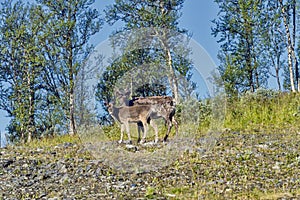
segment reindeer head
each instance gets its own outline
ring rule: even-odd
[[[116,89],[115,93],[115,97],[118,102],[119,102],[120,106],[127,106],[129,105],[130,93],[131,93],[129,89],[127,88],[123,90],[117,89]]]

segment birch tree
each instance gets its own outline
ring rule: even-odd
[[[31,141],[32,137],[37,137],[36,118],[37,103],[39,95],[38,94],[42,88],[41,73],[44,59],[40,51],[39,45],[43,34],[44,22],[36,13],[41,13],[41,7],[29,4],[25,4],[21,1],[14,2],[10,0],[6,0],[2,5],[2,8],[0,12],[0,18],[1,22],[0,27],[0,52],[1,50],[0,59],[1,63],[0,70],[0,91],[1,95],[0,104],[0,108],[6,111],[11,119],[8,129],[10,138],[12,140]]]
[[[218,37],[221,48],[219,55],[221,63],[219,67],[220,74],[225,86],[226,91],[232,95],[240,92],[249,91],[253,92],[258,88],[264,85],[268,77],[268,64],[264,62],[266,50],[263,44],[263,39],[262,34],[267,30],[262,20],[265,5],[263,1],[257,0],[246,1],[238,0],[231,1],[227,0],[214,0],[219,6],[220,11],[217,19],[213,20],[214,25],[212,29],[212,34],[216,37]]]
[[[289,15],[287,10],[286,5],[284,5],[282,0],[279,0],[280,5],[283,19],[284,26],[285,26],[286,36],[288,55],[288,63],[290,79],[291,89],[292,92],[296,92],[295,81],[295,70],[297,67],[297,60],[295,52],[295,33],[296,35],[295,27],[292,32],[293,33],[290,32]],[[294,0],[292,6],[293,6],[293,10],[295,9],[296,3]],[[295,21],[295,18],[293,16],[294,20]],[[294,23],[294,28],[295,26],[295,22]],[[295,17],[295,12],[294,15]]]
[[[53,74],[48,77],[48,83],[51,83],[50,87],[54,96],[62,107],[69,122],[69,134],[76,134],[75,111],[75,106],[74,102],[75,98],[75,81],[81,65],[90,51],[91,47],[88,43],[91,36],[98,32],[102,23],[100,19],[99,12],[91,7],[95,0],[69,0],[71,1],[59,0],[55,1],[49,0],[37,0],[45,9],[45,13],[49,16],[49,20],[46,26],[49,36],[45,45],[45,49],[49,50],[46,56],[49,60],[47,68]]]
[[[178,77],[179,75],[186,76],[191,66],[179,67],[174,61],[174,57],[175,53],[174,50],[176,46],[175,42],[179,43],[178,37],[180,34],[184,34],[188,35],[188,31],[178,27],[179,20],[181,16],[181,10],[185,0],[151,0],[141,1],[121,0],[116,2],[112,5],[107,7],[105,11],[107,20],[111,25],[119,21],[124,22],[124,26],[120,32],[122,31],[146,28],[151,28],[152,32],[148,37],[155,39],[162,50],[161,55],[156,55],[163,58],[165,65],[168,70],[168,80],[175,102],[179,102],[179,94]],[[185,52],[183,57],[186,59],[189,52]]]

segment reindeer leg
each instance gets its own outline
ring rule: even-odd
[[[119,141],[120,145],[123,141],[123,136],[124,128],[124,124],[121,124],[121,136]]]
[[[158,128],[154,121],[152,120],[150,120],[150,124],[153,128],[155,132],[155,143],[159,142],[158,141]]]
[[[141,144],[145,143],[146,139],[147,132],[148,128],[147,122],[143,121],[142,124],[143,122],[144,131],[142,139],[140,142]]]
[[[176,136],[178,136],[178,123],[173,116],[170,116],[169,120],[165,120],[168,122],[168,130],[164,138],[164,142],[166,142],[169,134],[174,123],[176,131]]]
[[[168,120],[167,122],[168,124],[168,129],[165,136],[163,140],[163,142],[166,142],[172,127],[172,122]]]
[[[127,134],[128,136],[129,144],[131,144],[132,143],[131,138],[130,132],[129,125],[127,122],[125,125]]]
[[[143,133],[144,132],[144,128],[141,122],[139,122],[137,123],[138,129],[138,142],[137,140],[138,144],[141,140],[141,133],[140,135],[141,129]]]
[[[165,119],[168,125],[168,129],[165,136],[163,140],[163,142],[166,142],[172,127],[172,118],[173,120],[171,113],[168,118]]]

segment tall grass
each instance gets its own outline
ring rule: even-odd
[[[67,134],[61,135],[57,134],[50,137],[38,138],[33,139],[31,142],[25,143],[15,143],[14,145],[33,148],[54,149],[52,148],[54,147],[61,144],[66,143],[80,144],[81,142],[81,140],[79,136],[77,135],[71,135]]]
[[[276,130],[291,129],[298,131],[300,130],[300,93],[286,93],[261,89],[254,93],[246,93],[236,98],[226,98],[226,110],[224,123],[223,127],[236,131]],[[187,104],[179,105],[176,109],[176,119],[179,123],[179,132],[187,132],[197,136],[201,136],[207,133],[212,125],[213,118],[212,103],[211,99],[204,99],[206,100],[189,102]],[[92,141],[95,142],[95,138],[99,138],[101,140],[117,141],[120,137],[120,128],[117,123],[112,126],[97,127],[90,130],[81,130],[79,136],[73,136],[65,135],[33,140],[29,145],[36,147],[48,147],[50,148],[58,144],[66,142],[77,143]],[[159,137],[163,139],[166,129],[162,119],[159,124]],[[131,124],[131,135],[133,140],[137,140],[137,131],[136,124]],[[154,132],[150,126],[147,138],[150,140],[154,138]],[[173,138],[175,134],[175,127],[173,127],[169,137]],[[124,132],[124,139],[127,140],[127,134]]]
[[[225,127],[237,130],[248,130],[269,128],[278,129],[292,128],[292,127],[296,128],[300,127],[300,93],[286,93],[278,92],[270,90],[265,90],[261,89],[254,93],[247,93],[238,98],[234,99],[228,99],[227,103],[226,112],[226,118],[224,124]]]

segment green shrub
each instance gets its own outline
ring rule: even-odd
[[[233,100],[229,99],[227,104],[226,113],[225,127],[241,130],[257,128],[273,127],[279,129],[290,127],[295,127],[299,126],[300,114],[300,95],[295,93],[286,93],[269,90],[261,89],[254,93],[246,93],[238,98]]]

